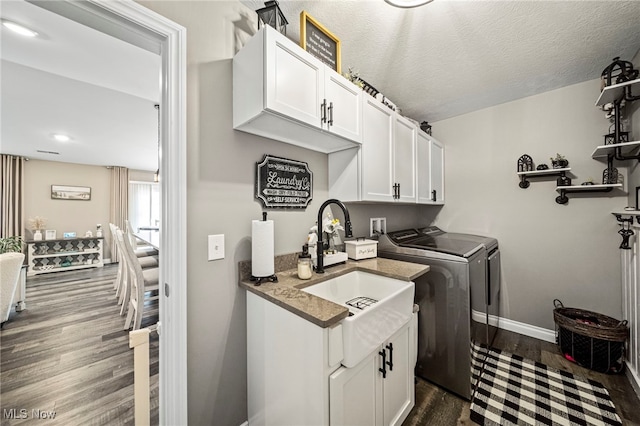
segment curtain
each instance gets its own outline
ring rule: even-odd
[[[131,182],[129,186],[129,221],[133,229],[137,230],[141,227],[155,227],[159,226],[160,210],[160,188],[158,183],[150,182]]]
[[[129,176],[129,169],[124,167],[112,167],[111,171],[110,186],[110,222],[117,226],[125,232],[126,230],[125,221],[128,217],[128,198]],[[122,256],[118,251],[115,242],[112,237],[111,246],[111,262],[119,262]]]
[[[12,236],[24,236],[24,170],[25,158],[4,154],[0,154],[1,159],[0,182],[0,201],[2,205],[0,224],[0,238],[4,238]]]
[[[130,186],[129,210],[130,214],[129,221],[132,225],[132,229],[136,230],[141,226],[151,226],[150,216],[151,218],[151,185],[147,183],[131,183]]]

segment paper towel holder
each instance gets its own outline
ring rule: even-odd
[[[262,282],[278,282],[278,279],[276,274],[272,274],[274,275],[263,277],[256,277],[252,275],[251,274],[250,280],[251,282],[255,282],[254,286],[260,286]],[[262,220],[265,221],[267,220],[267,212],[262,212]]]

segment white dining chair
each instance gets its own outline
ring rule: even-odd
[[[126,227],[127,231],[127,237],[131,246],[132,246],[134,252],[137,257],[158,256],[158,251],[154,247],[148,246],[141,246],[138,244],[138,240],[135,235],[132,227],[129,221],[125,220]]]
[[[143,270],[129,242],[125,237],[121,229],[116,230],[117,241],[125,248],[126,256],[126,262],[130,279],[127,286],[128,300],[126,294],[124,297],[124,302],[127,306],[127,316],[125,322],[124,329],[127,330],[131,328],[135,330],[140,328],[146,305],[153,309],[148,313],[153,314],[157,313],[157,306],[153,307],[151,302],[157,301],[159,298],[158,292],[159,288],[159,268],[149,268]]]
[[[129,272],[126,266],[126,248],[121,245],[116,235],[116,231],[120,228],[110,222],[109,226],[112,233],[112,236],[117,248],[120,252],[121,256],[118,267],[116,279],[114,282],[115,296],[118,301],[118,305],[122,305],[120,314],[122,315],[126,312],[127,304],[123,302],[128,295]],[[158,258],[155,256],[144,256],[137,259],[143,269],[154,268],[158,268]]]

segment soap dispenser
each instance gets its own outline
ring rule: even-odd
[[[312,267],[311,256],[308,251],[308,244],[304,244],[302,247],[302,252],[299,256],[297,264],[297,269],[298,277],[303,280],[310,279],[312,275]]]

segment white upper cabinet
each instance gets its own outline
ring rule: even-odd
[[[431,166],[431,193],[434,204],[444,204],[445,200],[444,185],[444,145],[438,141],[432,138],[430,146],[431,156],[430,164]]]
[[[444,147],[441,143],[431,136],[421,131],[417,131],[417,190],[418,196],[417,201],[421,204],[444,204]]]
[[[326,103],[327,111],[326,122],[322,122],[324,127],[331,132],[350,140],[360,143],[362,140],[362,123],[361,100],[363,92],[361,88],[355,85],[337,73],[330,69],[325,67],[324,89],[325,89],[324,99]]]
[[[362,201],[377,201],[416,202],[416,164],[415,160],[416,152],[416,125],[405,118],[395,113],[385,105],[367,95],[363,98],[363,122],[362,171]]]
[[[393,201],[395,193],[393,180],[394,176],[393,146],[392,144],[394,119],[392,110],[375,99],[367,95],[363,98],[363,120],[364,126],[363,130],[362,163],[362,200],[371,201]]]
[[[416,141],[417,128],[415,124],[400,115],[394,114],[394,134],[392,142],[393,146],[394,170],[394,185],[396,185],[396,200],[402,202],[416,202]]]
[[[327,153],[334,152],[356,146],[362,141],[361,100],[362,90],[309,54],[292,41],[269,26],[264,26],[233,58],[233,124],[235,129]]]
[[[285,37],[277,37],[276,31],[267,31],[264,47],[265,51],[264,62],[266,97],[265,108],[271,111],[316,127],[320,127],[321,121],[321,105],[323,101],[324,65],[319,61],[309,55]]]
[[[444,204],[444,145],[425,133],[412,121],[396,113],[380,102],[367,94],[362,94],[362,146],[329,154],[329,196],[344,201],[366,201],[434,204]]]

